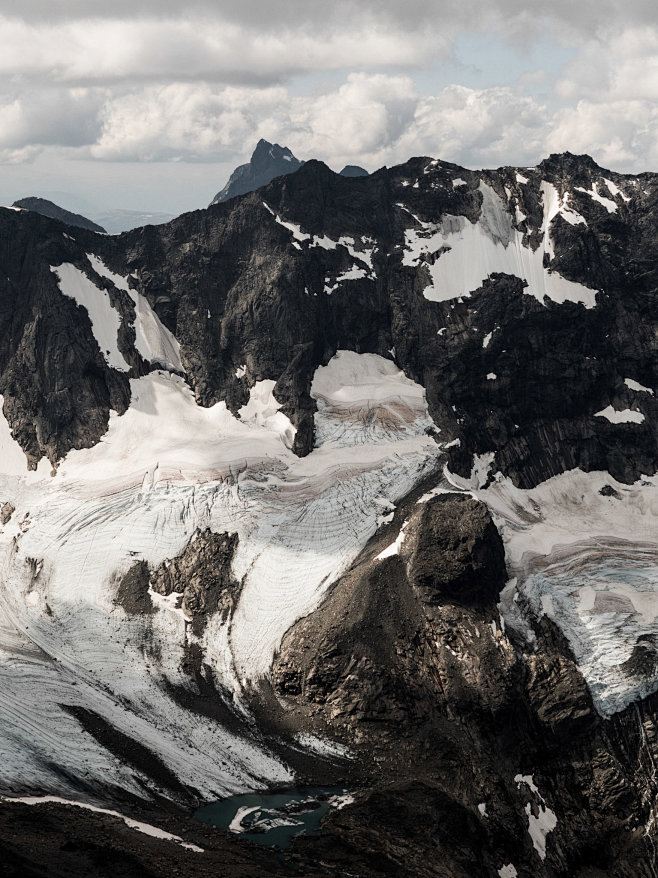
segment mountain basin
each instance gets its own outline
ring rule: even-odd
[[[284,848],[289,847],[294,837],[302,834],[315,835],[321,831],[321,822],[331,808],[341,808],[352,801],[351,795],[341,787],[301,787],[270,793],[250,793],[225,798],[201,807],[194,814],[195,819],[210,825],[233,832],[259,844]]]

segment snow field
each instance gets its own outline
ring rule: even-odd
[[[430,301],[446,301],[467,296],[479,288],[492,273],[504,273],[516,276],[527,282],[526,293],[535,297],[543,304],[545,296],[560,304],[567,301],[583,303],[588,309],[596,305],[596,291],[570,281],[544,267],[544,254],[553,257],[553,248],[550,233],[550,223],[559,214],[573,224],[584,219],[560,200],[552,184],[542,182],[544,208],[543,241],[535,251],[523,244],[524,234],[513,226],[508,211],[497,193],[482,180],[479,186],[483,199],[480,219],[472,224],[466,217],[445,215],[438,224],[425,223],[415,218],[422,229],[406,229],[403,265],[412,266],[425,265],[431,280],[423,292]]]
[[[190,714],[170,698],[163,683],[190,686],[180,667],[186,645],[195,641],[183,612],[169,599],[153,596],[154,613],[131,617],[115,601],[120,578],[142,558],[153,567],[178,554],[204,528],[239,535],[233,573],[243,586],[233,620],[212,617],[199,643],[219,680],[240,698],[241,687],[266,675],[286,630],[301,616],[316,608],[330,583],[343,572],[380,525],[382,498],[392,504],[434,468],[440,449],[424,430],[431,425],[422,390],[385,359],[342,352],[317,377],[319,447],[301,460],[287,448],[290,426],[272,393],[274,382],[259,382],[238,419],[222,404],[200,408],[182,378],[159,371],[131,381],[132,403],[123,417],[112,413],[107,433],[94,448],[70,452],[51,479],[48,466],[29,473],[4,417],[0,418],[0,438],[9,464],[0,479],[0,500],[17,506],[11,520],[0,532],[0,730],[7,754],[0,765],[0,791],[11,793],[47,792],[68,798],[75,795],[75,776],[102,793],[109,783],[142,796],[144,778],[100,747],[60,705],[82,705],[157,753],[178,778],[205,800],[272,782],[291,782],[290,771],[260,745],[228,733],[219,723]],[[357,383],[349,392],[342,389],[349,377]]]

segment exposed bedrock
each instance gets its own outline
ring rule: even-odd
[[[651,808],[656,791],[650,762],[658,753],[654,698],[605,722],[599,717],[564,637],[546,616],[535,624],[535,650],[525,652],[502,631],[496,603],[505,578],[502,543],[484,505],[464,495],[444,494],[419,504],[416,492],[397,510],[395,520],[374,539],[316,613],[298,623],[287,635],[273,669],[273,684],[283,705],[276,720],[282,735],[303,731],[327,736],[351,748],[355,760],[347,770],[364,785],[355,805],[330,818],[328,834],[314,842],[314,854],[361,868],[364,874],[490,876],[512,863],[520,876],[650,876]],[[399,553],[377,559],[397,537],[406,520]]]
[[[95,443],[106,427],[109,410],[124,411],[128,393],[126,375],[107,367],[82,309],[59,292],[50,268],[67,262],[89,271],[86,253],[94,253],[146,300],[181,345],[183,367],[198,402],[204,407],[223,400],[237,413],[257,380],[275,380],[275,396],[297,430],[293,449],[302,456],[312,450],[315,403],[309,392],[315,369],[343,349],[389,356],[426,389],[430,412],[447,439],[461,439],[450,449],[452,470],[468,474],[474,454],[496,452],[496,468],[527,488],[569,468],[604,469],[626,483],[658,468],[657,420],[658,346],[656,330],[655,175],[624,176],[598,167],[590,158],[567,155],[552,156],[536,168],[473,172],[424,157],[365,177],[345,178],[314,161],[258,190],[162,224],[110,237],[67,226],[32,212],[3,211],[0,226],[0,387],[8,420],[33,465],[45,454],[54,462],[70,449]],[[127,309],[118,347],[135,376],[145,370],[132,341],[128,296],[104,281],[116,310]],[[635,420],[615,420],[615,413],[630,412]]]

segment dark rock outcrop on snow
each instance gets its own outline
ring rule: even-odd
[[[165,596],[175,593],[181,594],[181,609],[192,622],[192,630],[197,636],[202,633],[207,617],[221,609],[224,614],[228,614],[239,594],[239,584],[234,581],[231,572],[231,565],[237,544],[237,535],[217,534],[207,530],[191,541],[181,555],[160,565],[150,578],[153,591]]]
[[[501,541],[483,505],[462,495],[447,494],[418,505],[418,490],[396,512],[395,520],[371,542],[349,572],[337,583],[320,609],[288,631],[272,673],[279,699],[277,720],[283,735],[301,728],[343,743],[353,754],[352,774],[364,784],[355,805],[331,817],[324,836],[299,848],[308,855],[355,870],[361,875],[495,876],[504,864],[513,862],[519,876],[650,876],[651,843],[644,834],[655,789],[650,761],[658,756],[658,702],[655,697],[606,721],[596,714],[586,685],[563,636],[545,616],[535,624],[536,648],[529,654],[518,651],[501,626],[496,602],[505,578]],[[426,602],[424,592],[414,584],[416,549],[410,537],[434,530],[439,539],[424,542],[424,562],[442,576],[443,592],[440,601]],[[545,815],[548,801],[553,815],[542,858],[528,833],[529,818]],[[465,582],[460,569],[463,547],[469,543],[483,560],[482,579]],[[378,560],[378,556],[406,519],[405,538],[397,555]]]

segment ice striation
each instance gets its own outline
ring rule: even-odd
[[[532,637],[524,621],[528,614],[549,616],[565,634],[601,716],[610,716],[658,689],[655,669],[658,664],[658,601],[655,590],[658,567],[658,476],[646,477],[631,485],[621,484],[605,473],[575,470],[553,477],[532,490],[522,491],[498,473],[485,489],[480,475],[465,481],[451,474],[451,481],[487,503],[504,540],[510,584],[501,597],[501,609],[507,626],[518,629],[524,636]]]
[[[46,465],[30,472],[3,416],[0,437],[8,464],[0,480],[1,499],[16,508],[0,533],[0,724],[5,756],[0,767],[0,790],[5,793],[45,792],[71,799],[81,770],[90,791],[114,786],[141,796],[154,783],[114,757],[79,727],[67,704],[87,710],[158,755],[185,788],[206,799],[272,782],[290,782],[290,770],[261,743],[232,733],[215,720],[200,720],[169,697],[166,686],[188,686],[181,664],[189,644],[198,643],[217,680],[240,700],[243,686],[267,674],[282,637],[293,621],[315,609],[329,584],[349,565],[380,524],[382,496],[394,503],[435,467],[440,450],[427,431],[432,426],[422,389],[382,357],[341,352],[319,372],[312,391],[318,398],[318,445],[302,460],[289,450],[292,428],[273,395],[274,381],[258,382],[238,418],[222,404],[201,408],[183,378],[161,370],[131,381],[132,402],[123,416],[111,413],[108,431],[94,448],[69,452],[52,478]],[[242,588],[232,619],[216,613],[199,636],[177,603],[150,591],[154,612],[134,616],[117,603],[118,584],[137,560],[153,568],[178,554],[204,530],[239,535],[233,573]],[[342,390],[349,374],[356,384],[346,395]]]

